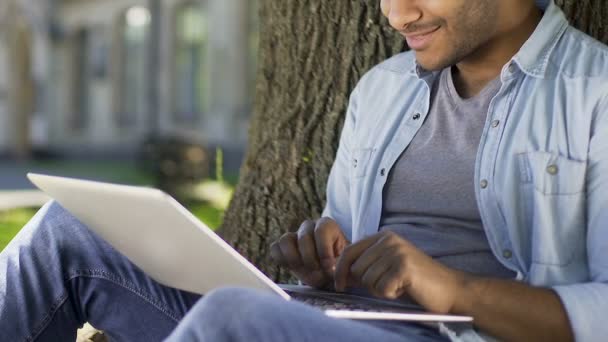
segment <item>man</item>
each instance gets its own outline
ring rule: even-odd
[[[608,333],[602,319],[608,310],[608,213],[608,148],[608,49],[569,26],[560,10],[551,2],[543,14],[532,0],[459,0],[443,1],[381,0],[382,9],[393,27],[404,35],[413,51],[394,57],[368,73],[354,91],[334,166],[328,184],[328,203],[322,220],[304,223],[296,234],[286,234],[272,247],[273,258],[291,269],[303,282],[320,287],[334,285],[339,292],[347,286],[364,287],[376,296],[393,299],[408,295],[430,311],[472,315],[478,330],[503,340],[600,340]],[[329,334],[352,330],[355,336],[378,336],[353,325],[349,328],[327,319],[314,319],[314,313],[294,313],[305,308],[289,308],[259,298],[263,320],[278,324],[303,319]],[[235,305],[230,296],[241,299],[236,291],[229,291],[210,299],[225,306]],[[233,331],[262,333],[252,324],[227,324]],[[194,309],[204,318],[211,312],[204,300]]]
[[[368,323],[331,319],[316,309],[247,290],[221,289],[200,300],[169,338],[173,340],[330,341],[478,339],[487,335],[506,340],[600,340],[608,331],[602,320],[608,309],[608,211],[608,145],[608,48],[569,26],[561,11],[552,3],[535,5],[534,0],[382,0],[382,9],[393,27],[404,35],[413,51],[396,56],[368,72],[353,92],[336,159],[328,184],[328,203],[322,219],[305,222],[295,234],[287,234],[272,246],[272,256],[306,283],[319,287],[334,286],[339,292],[349,287],[363,287],[375,296],[398,300],[407,295],[431,311],[473,315],[476,329],[442,327],[441,333],[408,324]],[[1,255],[0,331],[10,339],[69,339],[75,328],[87,320],[119,340],[156,340],[167,336],[199,297],[156,284],[54,203],[44,207]]]

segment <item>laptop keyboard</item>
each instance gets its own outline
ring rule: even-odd
[[[296,300],[318,308],[325,310],[341,310],[364,311],[378,311],[379,308],[368,305],[360,303],[346,303],[328,299],[316,297],[312,297],[302,296],[301,298],[291,295]]]
[[[408,307],[392,305],[363,303],[353,299],[347,299],[346,297],[338,298],[331,298],[318,294],[314,294],[300,293],[288,291],[290,295],[293,299],[324,310],[340,310],[363,311],[380,311],[391,312],[416,311],[420,309],[416,307]]]

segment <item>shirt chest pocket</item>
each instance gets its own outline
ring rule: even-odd
[[[370,163],[371,158],[374,151],[374,148],[357,148],[353,150],[351,164],[351,169],[355,178],[361,178],[365,176],[369,173]]]
[[[586,162],[572,160],[549,152],[532,152],[519,155],[520,168],[522,183],[521,200],[524,223],[531,233],[531,255],[533,263],[556,266],[565,266],[574,261],[585,257],[586,216],[585,189]]]

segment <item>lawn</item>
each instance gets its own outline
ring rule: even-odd
[[[134,162],[116,161],[76,161],[65,160],[51,161],[32,161],[21,167],[26,170],[53,174],[71,177],[78,177],[134,185],[150,186],[154,184],[154,176],[140,169]],[[194,215],[212,229],[218,228],[221,224],[224,212],[231,197],[239,175],[228,175],[224,177],[222,167],[215,172],[215,179],[209,178],[192,186],[187,186],[182,198],[188,198],[184,204]],[[0,211],[0,252],[36,212],[37,208]],[[219,158],[216,165],[222,165],[223,161]]]
[[[116,161],[108,160],[92,161],[70,160],[48,160],[44,161],[33,161],[25,165],[30,170],[37,172],[46,173],[70,177],[85,178],[134,185],[150,185],[154,184],[154,176],[138,168],[135,162],[131,161]]]
[[[36,208],[29,208],[27,209],[20,209],[0,212],[0,251],[4,249],[5,247],[19,231],[30,219],[35,214],[37,210]],[[187,208],[198,218],[208,226],[213,229],[218,228],[222,221],[223,214],[223,210],[202,202],[194,201],[186,204]]]
[[[12,239],[19,231],[28,220],[36,213],[36,209],[25,209],[13,210],[6,212],[0,212],[0,250],[3,250],[4,248]]]

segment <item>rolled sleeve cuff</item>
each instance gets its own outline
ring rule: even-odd
[[[608,324],[606,324],[606,316],[608,313],[608,284],[600,283],[586,283],[582,284],[560,286],[556,286],[552,288],[559,296],[567,312],[576,341],[604,341],[608,335]]]

